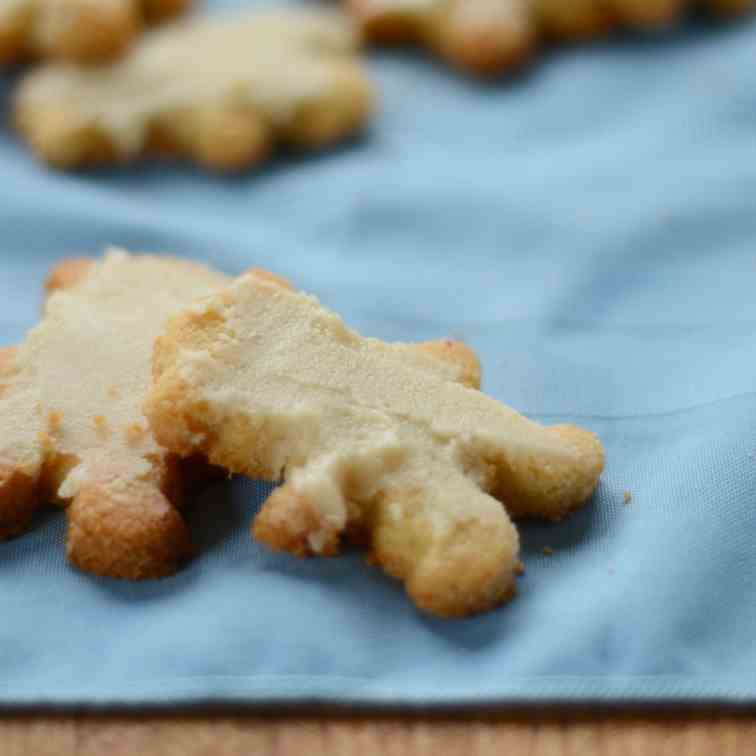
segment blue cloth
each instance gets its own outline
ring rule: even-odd
[[[253,265],[271,268],[313,292],[362,332],[387,339],[464,338],[482,354],[486,391],[542,422],[575,421],[600,433],[609,455],[606,472],[594,502],[562,524],[531,524],[521,527],[526,570],[517,599],[500,610],[466,621],[442,621],[416,613],[399,585],[364,564],[362,554],[307,562],[270,553],[249,540],[248,523],[269,489],[246,481],[210,488],[189,515],[202,554],[175,578],[140,585],[92,578],[72,570],[63,559],[64,517],[44,514],[31,533],[0,547],[0,704],[170,704],[211,701],[460,704],[542,701],[716,701],[756,703],[756,392],[756,296],[756,25],[725,28],[697,25],[659,39],[627,40],[552,53],[527,77],[489,87],[469,82],[415,54],[374,53],[368,64],[381,88],[381,110],[367,138],[323,156],[286,159],[242,178],[209,177],[187,167],[146,166],[91,175],[61,175],[40,168],[7,130],[0,137],[0,341],[16,343],[37,320],[40,285],[48,266],[65,255],[97,252],[107,244],[178,252],[235,273]],[[0,97],[8,101],[12,83],[5,79]]]

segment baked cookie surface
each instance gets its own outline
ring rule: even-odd
[[[251,273],[173,319],[156,343],[153,387],[145,408],[158,441],[181,456],[200,454],[229,471],[285,483],[276,489],[255,520],[254,535],[272,548],[300,555],[335,554],[344,532],[369,545],[372,557],[390,574],[402,580],[417,606],[441,616],[460,616],[490,609],[512,595],[518,564],[518,535],[508,515],[558,518],[583,503],[593,492],[603,467],[603,449],[594,434],[573,426],[542,427],[476,390],[479,379],[478,361],[469,349],[452,341],[419,345],[391,344],[360,336],[311,297],[293,291],[277,278]]]
[[[585,40],[605,35],[615,29],[655,30],[676,23],[689,8],[704,6],[716,14],[726,16],[746,13],[756,6],[755,0],[583,0],[344,0],[346,6],[368,39],[378,43],[406,43],[424,45],[457,67],[477,75],[495,75],[524,63],[535,55],[542,41],[568,41]]]
[[[135,579],[158,577],[172,573],[191,549],[185,524],[175,506],[180,503],[182,476],[177,460],[156,443],[141,409],[150,380],[153,342],[168,316],[199,297],[225,286],[229,278],[198,265],[157,256],[132,256],[113,250],[104,259],[67,261],[53,271],[48,280],[48,298],[43,319],[20,346],[0,351],[0,540],[18,534],[26,528],[36,509],[49,499],[67,506],[67,551],[70,560],[81,569],[105,576]]]
[[[192,0],[0,0],[0,65],[35,59],[60,59],[84,62],[93,62],[111,59],[123,54],[140,33],[145,24],[151,24],[179,14],[187,9]]]
[[[187,20],[147,33],[124,59],[108,67],[92,70],[60,64],[45,66],[27,75],[16,96],[16,120],[20,131],[40,158],[61,169],[132,161],[146,154],[187,158],[215,170],[240,170],[267,159],[277,143],[304,149],[318,149],[339,142],[361,129],[372,111],[373,89],[355,56],[359,39],[350,23],[341,13],[303,9]]]

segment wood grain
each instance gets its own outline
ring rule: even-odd
[[[84,715],[54,716],[30,715],[0,717],[0,756],[185,756],[451,756],[663,756],[754,756],[756,752],[756,716],[707,712],[657,715],[577,712],[545,715],[532,712],[469,717],[375,716],[301,716],[220,714],[168,715]]]

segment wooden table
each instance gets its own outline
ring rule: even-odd
[[[215,713],[211,714],[83,715],[0,715],[0,756],[204,756],[439,756],[756,756],[756,715],[707,711],[645,714],[637,713],[556,712],[548,713],[530,711],[466,716],[333,715],[314,714],[280,715]]]

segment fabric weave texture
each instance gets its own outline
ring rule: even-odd
[[[460,622],[419,615],[397,585],[352,552],[339,559],[302,561],[268,552],[249,539],[248,523],[271,487],[250,482],[215,485],[193,502],[188,515],[201,554],[176,577],[136,585],[93,578],[70,569],[63,554],[64,516],[54,512],[41,516],[29,534],[0,546],[0,705],[169,705],[212,702],[440,705],[553,701],[756,703],[756,391],[756,296],[756,23],[719,27],[694,22],[678,32],[555,51],[525,77],[492,85],[474,84],[415,53],[371,52],[368,65],[382,92],[380,111],[367,137],[325,156],[288,158],[240,178],[209,177],[189,167],[156,165],[77,175],[56,174],[36,164],[7,129],[0,134],[0,343],[17,343],[38,319],[41,284],[48,266],[68,255],[99,253],[106,245],[183,254],[234,274],[254,265],[271,269],[315,294],[361,332],[386,339],[463,338],[483,357],[485,391],[543,423],[576,422],[599,433],[607,449],[607,467],[598,493],[584,509],[560,524],[525,524],[521,529],[525,569],[515,601],[492,613]],[[9,102],[13,79],[0,81],[0,102]],[[242,3],[208,2],[209,11]]]

